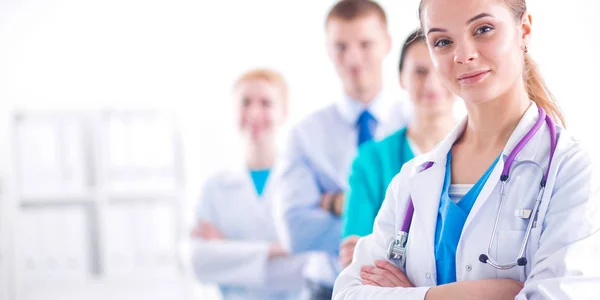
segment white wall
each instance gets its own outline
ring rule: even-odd
[[[175,111],[184,130],[188,205],[192,205],[202,179],[237,151],[231,118],[230,87],[233,80],[242,71],[255,66],[267,66],[281,70],[290,83],[292,95],[291,124],[313,110],[339,98],[341,89],[324,50],[323,22],[327,10],[334,1],[230,0],[226,1],[170,0],[112,0],[98,1],[66,0],[1,0],[0,8],[0,109],[9,112],[17,108],[55,109],[136,108],[161,108]],[[530,48],[531,54],[538,61],[550,87],[566,112],[569,128],[587,144],[594,153],[600,153],[600,145],[595,138],[598,103],[597,87],[600,82],[600,46],[598,40],[600,2],[596,0],[530,0],[529,5],[534,17],[534,39]],[[386,61],[385,80],[389,89],[400,94],[397,84],[396,67],[400,45],[406,34],[417,26],[417,0],[386,0],[381,2],[387,10],[394,42],[394,50]],[[12,206],[4,201],[0,215],[7,213]],[[7,149],[1,149],[0,156],[7,157]],[[6,178],[8,170],[2,170],[1,177]]]
[[[215,124],[231,128],[229,94],[231,82],[242,71],[255,66],[269,66],[281,70],[290,82],[292,94],[292,122],[313,110],[339,97],[339,84],[324,51],[323,20],[327,10],[334,1],[287,1],[267,0],[245,1],[203,1],[181,0],[164,1],[120,0],[94,1],[59,0],[3,0],[0,4],[0,92],[3,107],[68,108],[121,107],[157,107],[174,109],[182,115],[183,121],[196,141],[209,140],[218,148],[228,148],[231,142],[220,133],[211,132]],[[529,4],[534,16],[535,29],[531,52],[540,64],[549,84],[567,113],[572,128],[583,137],[591,134],[581,123],[592,118],[590,106],[595,94],[594,84],[600,80],[599,67],[597,31],[600,25],[597,15],[600,10],[600,2],[592,0],[530,0]],[[381,1],[388,12],[395,49],[386,61],[385,78],[388,88],[397,91],[396,76],[397,50],[408,32],[417,26],[417,0]],[[213,150],[197,146],[196,154]],[[197,167],[208,162],[198,155]]]

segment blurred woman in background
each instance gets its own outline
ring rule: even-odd
[[[287,88],[283,77],[277,72],[265,69],[258,69],[247,72],[239,78],[234,86],[234,98],[236,103],[239,126],[244,143],[245,162],[237,169],[219,173],[207,180],[201,194],[196,227],[193,231],[192,258],[195,275],[203,282],[218,284],[224,299],[296,299],[303,283],[302,272],[305,257],[288,255],[279,244],[271,215],[272,202],[269,196],[269,174],[276,158],[276,134],[286,117],[287,101]]]
[[[343,265],[347,266],[351,261],[356,243],[360,237],[370,234],[373,228],[374,220],[384,200],[386,190],[393,177],[399,172],[403,164],[421,153],[428,152],[454,128],[455,124],[453,113],[453,108],[456,98],[449,90],[442,85],[435,71],[423,36],[420,31],[415,31],[406,40],[401,51],[399,67],[400,82],[401,86],[407,93],[414,107],[413,117],[408,126],[380,141],[374,141],[368,142],[361,146],[352,167],[349,180],[349,189],[346,194],[346,200],[344,212],[342,216],[342,231],[343,240],[341,245],[340,256]]]

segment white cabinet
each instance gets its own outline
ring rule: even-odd
[[[143,114],[121,113],[115,113],[110,115],[106,115],[101,124],[102,128],[101,143],[106,146],[105,158],[106,164],[106,187],[110,193],[116,194],[149,193],[162,193],[177,190],[180,181],[178,147],[178,136],[174,134],[171,121],[151,113]]]
[[[22,210],[19,220],[19,241],[16,253],[17,257],[17,272],[24,281],[65,280],[65,281],[81,279],[90,276],[90,251],[88,217],[84,205],[69,205],[64,207],[60,206],[45,207],[29,206]]]
[[[106,261],[105,270],[107,275],[117,278],[174,278],[178,274],[175,245],[176,241],[175,214],[172,207],[165,201],[146,201],[141,200],[110,205],[107,214],[107,219],[111,221],[106,224],[105,238],[106,244]]]
[[[178,264],[176,244],[181,220],[180,213],[183,191],[183,182],[179,134],[173,118],[168,115],[153,111],[131,111],[37,112],[25,111],[17,114],[13,119],[16,184],[18,209],[16,225],[14,275],[16,283],[16,300],[43,299],[64,299],[67,294],[90,299],[99,295],[114,299],[126,294],[127,298],[163,299],[161,295],[185,295],[186,281]]]
[[[19,114],[15,119],[15,153],[19,190],[22,198],[26,201],[40,198],[46,200],[83,197],[90,194],[91,181],[86,151],[89,126],[83,116],[64,114],[51,115],[47,114]]]

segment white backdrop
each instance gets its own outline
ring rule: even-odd
[[[313,110],[339,98],[340,87],[324,49],[324,18],[333,1],[232,0],[226,1],[182,0],[107,0],[103,1],[61,0],[0,0],[0,124],[5,124],[10,111],[19,108],[53,109],[156,108],[174,111],[178,116],[184,139],[188,207],[192,207],[200,184],[205,176],[227,161],[238,149],[233,128],[230,92],[231,83],[242,71],[259,66],[273,67],[283,72],[291,86],[291,124]],[[600,82],[600,45],[598,39],[600,27],[600,0],[529,0],[529,5],[534,19],[534,37],[529,51],[539,64],[548,83],[566,113],[569,128],[587,144],[593,153],[600,153],[600,145],[596,138],[598,100],[597,86]],[[395,49],[386,59],[385,78],[387,88],[404,98],[398,87],[396,69],[400,44],[407,34],[417,26],[417,0],[381,0],[387,12]],[[10,218],[10,202],[4,201],[0,209],[0,240]],[[6,167],[7,148],[0,150],[2,166]],[[3,182],[10,181],[6,171],[2,169]]]

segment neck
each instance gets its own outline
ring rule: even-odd
[[[485,150],[488,149],[492,150],[503,149],[505,145],[527,109],[530,103],[527,93],[522,83],[520,87],[511,89],[505,94],[495,99],[479,104],[467,104],[468,118],[467,126],[463,135],[460,141],[471,144],[477,149]]]
[[[448,134],[454,127],[456,123],[452,113],[436,115],[434,116],[416,113],[413,121],[408,125],[407,134],[417,145],[422,152],[428,152]]]
[[[274,141],[272,141],[259,143],[255,142],[248,142],[246,145],[246,163],[249,169],[264,169],[271,168],[275,162],[276,149]]]
[[[382,83],[379,79],[376,83],[368,87],[346,87],[345,90],[346,94],[352,98],[358,100],[367,105],[372,102],[375,97],[382,91]]]

